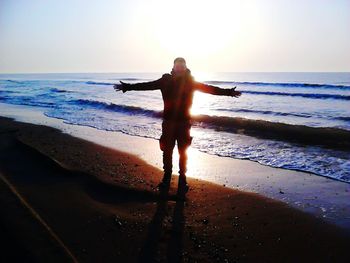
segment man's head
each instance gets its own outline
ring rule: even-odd
[[[180,76],[184,75],[187,71],[187,68],[185,59],[181,57],[177,57],[174,61],[172,72],[176,74],[174,75]]]

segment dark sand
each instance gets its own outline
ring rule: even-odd
[[[103,147],[62,133],[52,128],[15,122],[9,119],[0,118],[0,173],[3,178],[0,182],[0,202],[1,206],[0,225],[1,236],[0,243],[2,251],[0,261],[11,262],[70,262],[75,258],[81,262],[167,262],[343,262],[347,262],[350,237],[349,233],[284,204],[258,195],[231,189],[215,184],[195,179],[189,179],[190,188],[186,202],[175,199],[177,177],[174,176],[168,200],[160,198],[155,188],[162,175],[161,171],[132,155]]]

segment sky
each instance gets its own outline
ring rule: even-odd
[[[350,0],[218,0],[214,1],[200,0],[125,0],[101,0],[97,1],[81,0],[0,0],[0,73],[88,72],[167,72],[171,70],[173,59],[179,56],[185,57],[189,68],[197,72],[287,72],[291,71],[308,72],[350,71]]]

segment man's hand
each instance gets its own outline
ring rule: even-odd
[[[241,97],[241,92],[239,91],[234,90],[237,88],[235,87],[233,88],[231,88],[231,96],[238,98],[240,95]]]
[[[122,91],[124,93],[128,90],[127,88],[129,84],[125,83],[121,81],[119,82],[122,84],[114,84],[113,87],[116,91]]]

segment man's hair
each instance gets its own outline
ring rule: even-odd
[[[178,62],[181,62],[186,64],[186,62],[184,58],[182,57],[177,57],[176,59],[175,57],[174,64]]]

